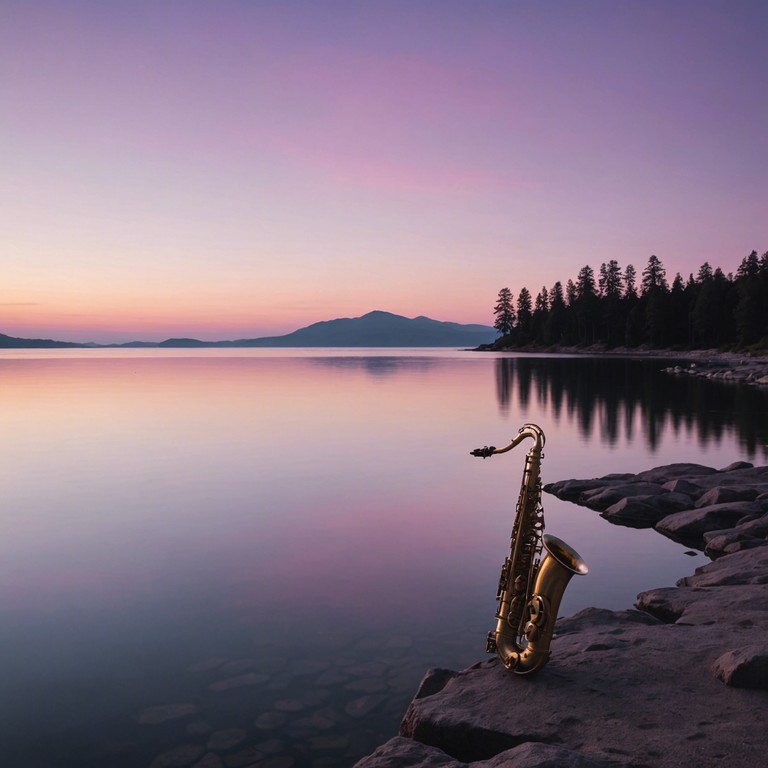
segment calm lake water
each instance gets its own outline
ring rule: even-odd
[[[431,666],[463,668],[484,657],[485,632],[492,627],[498,569],[505,556],[529,440],[510,453],[483,462],[468,455],[472,448],[506,444],[525,421],[537,422],[546,433],[543,482],[644,469],[680,460],[721,467],[739,459],[765,464],[768,457],[768,395],[759,389],[664,375],[662,361],[578,357],[508,356],[437,350],[101,350],[27,351],[0,353],[0,411],[3,427],[0,493],[0,761],[8,767],[148,766],[169,749],[190,765],[212,750],[209,766],[346,766],[392,735],[424,671]],[[544,496],[547,529],[575,547],[589,564],[590,575],[571,580],[560,611],[565,615],[591,605],[615,609],[631,608],[637,591],[671,584],[706,560],[655,533],[611,526],[592,511]]]

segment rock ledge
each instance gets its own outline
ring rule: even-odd
[[[768,469],[740,462],[720,470],[695,464],[675,464],[632,475],[612,475],[590,480],[571,480],[546,486],[546,491],[596,510],[616,524],[656,528],[660,533],[706,551],[713,561],[678,582],[678,586],[639,593],[635,610],[617,611],[590,608],[557,622],[552,661],[532,679],[509,674],[496,659],[480,662],[461,672],[433,668],[426,673],[401,723],[399,735],[356,764],[356,768],[404,768],[412,766],[499,768],[668,768],[685,765],[713,768],[727,764],[733,768],[762,765],[768,750],[768,737],[763,723],[768,696]]]

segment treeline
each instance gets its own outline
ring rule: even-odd
[[[549,290],[545,285],[534,298],[526,286],[521,288],[516,298],[509,288],[500,289],[494,312],[494,326],[501,336],[496,345],[518,347],[583,346],[602,344],[609,348],[648,346],[655,348],[701,349],[705,348],[738,349],[768,349],[768,251],[761,256],[754,250],[741,263],[734,275],[712,267],[706,262],[685,281],[678,271],[670,286],[662,262],[653,254],[639,278],[633,265],[629,264],[623,270],[615,259],[600,265],[597,277],[589,265],[582,266],[575,280],[569,279],[564,286],[559,280]]]

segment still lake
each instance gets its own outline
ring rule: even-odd
[[[3,428],[0,495],[0,762],[10,768],[147,767],[171,749],[179,765],[192,764],[210,752],[209,766],[348,766],[393,734],[423,672],[430,666],[463,668],[484,657],[485,634],[494,624],[496,581],[508,544],[528,440],[510,453],[485,461],[469,456],[474,447],[506,444],[526,421],[538,423],[547,435],[542,482],[640,470],[681,460],[721,467],[739,459],[764,464],[768,456],[768,393],[757,388],[668,376],[660,359],[510,356],[447,350],[22,350],[0,352],[0,412]],[[547,530],[574,546],[589,564],[589,575],[571,580],[559,612],[567,615],[588,606],[629,609],[638,590],[670,585],[706,561],[654,532],[611,526],[594,512],[544,495]]]

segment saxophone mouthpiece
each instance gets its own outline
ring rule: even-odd
[[[472,456],[486,458],[491,456],[497,449],[493,446],[486,446],[482,448],[474,449],[471,453]]]

